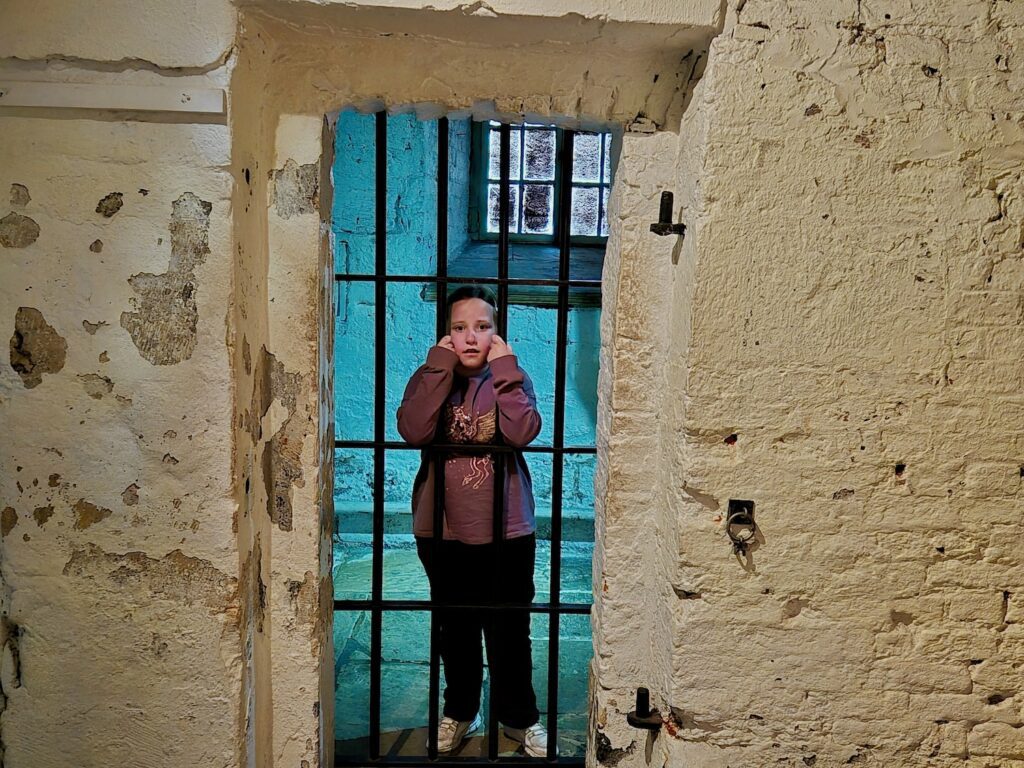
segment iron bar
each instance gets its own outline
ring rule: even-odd
[[[497,334],[507,341],[509,246],[510,148],[511,129],[509,123],[502,123],[499,130],[500,142],[499,180],[499,221],[497,307]],[[491,587],[492,601],[497,602],[497,592],[502,576],[502,544],[504,537],[505,501],[505,483],[508,453],[494,453],[492,457],[494,472],[493,480],[494,484],[492,511],[492,540],[495,552],[492,562]],[[498,759],[498,694],[496,690],[495,669],[489,665],[488,758],[493,761]],[[496,642],[496,613],[491,611],[488,615],[490,644]],[[488,657],[493,660],[498,655],[489,647]]]
[[[386,399],[377,395],[374,402],[374,452],[372,564],[372,594],[375,601],[382,600],[384,512],[384,472],[385,452],[382,446],[385,436],[384,406]],[[387,274],[387,115],[384,110],[375,114],[375,273]],[[371,610],[371,655],[369,749],[371,760],[380,757],[382,626],[382,610],[378,608]],[[375,394],[386,393],[386,282],[376,282],[374,305],[375,335]]]
[[[559,449],[564,448],[565,408],[565,388],[569,291],[567,281],[569,276],[571,221],[571,184],[562,184],[559,205],[558,237],[559,243],[559,280],[557,308],[555,353],[555,398],[553,446]],[[562,515],[564,462],[564,453],[556,453],[552,457],[551,523],[549,600],[550,604],[560,604]],[[560,628],[559,612],[549,616],[548,671],[548,743],[547,758],[552,761],[557,755],[558,671]],[[571,180],[575,133],[567,130],[563,135],[562,152],[559,159],[563,179]]]
[[[451,603],[431,600],[357,599],[334,599],[334,610],[346,611],[383,609],[389,611],[426,611],[441,607],[456,610],[494,611],[505,610],[517,606],[531,613],[548,614],[556,611],[579,615],[589,614],[591,610],[591,603],[532,603],[526,606],[510,603],[489,603],[485,604],[463,603]]]
[[[506,445],[488,445],[433,443],[427,450],[449,451],[456,450],[466,453],[510,453],[517,450],[529,453],[572,454],[596,454],[596,446],[570,446],[562,448],[558,448],[551,446],[524,446],[518,448]],[[372,449],[379,446],[389,450],[424,450],[423,446],[415,446],[404,442],[386,441],[335,440],[335,449]]]
[[[598,192],[598,213],[596,234],[600,237],[603,220],[607,217],[604,208],[604,201],[603,188],[605,165],[605,151],[606,143],[611,137],[605,134],[599,134],[600,138],[599,145],[599,171],[597,188]],[[569,167],[571,172],[571,163]]]
[[[440,618],[435,608],[433,585],[431,585],[430,616],[430,659],[428,692],[428,757],[436,760],[438,746],[437,731],[440,719],[438,710],[440,693]],[[444,482],[446,461],[443,455],[435,454],[432,459],[434,466],[433,519],[431,549],[432,562],[435,573],[441,560],[440,555],[440,546],[442,535],[445,486]],[[387,610],[399,610],[388,605]]]
[[[449,118],[443,117],[438,122],[437,196],[436,269],[435,280],[440,283],[448,281],[448,176],[449,154]],[[447,334],[446,299],[438,290],[436,310],[436,330],[438,339]]]
[[[420,756],[387,755],[376,761],[371,761],[371,764],[388,765],[399,765],[405,768],[437,768],[437,766],[453,764],[463,766],[493,766],[495,761],[485,757],[468,757],[445,755],[443,761],[433,761]],[[527,755],[518,755],[512,760],[499,762],[510,762],[516,765],[522,764],[527,765],[532,764],[543,765],[550,764],[546,758],[534,758]],[[557,761],[557,765],[574,766],[585,766],[585,759],[582,755],[578,757],[560,757]]]
[[[507,336],[507,314],[509,255],[509,220],[510,174],[510,139],[511,129],[509,124],[503,122],[500,127],[499,200],[499,223],[497,293],[498,312],[497,325],[497,334],[503,338]]]
[[[447,117],[438,120],[437,133],[437,196],[436,269],[438,279],[447,276],[448,193],[449,127]],[[440,684],[440,619],[436,610],[430,609],[429,673],[428,692],[428,756],[432,761],[438,757],[438,739]],[[443,534],[443,513],[445,502],[445,482],[446,460],[443,454],[434,451],[432,458],[434,469],[434,484],[432,534],[431,547],[433,564],[440,563],[440,547]],[[439,291],[436,300],[436,332],[439,339],[445,335],[447,329],[446,306],[445,298]]]
[[[499,286],[499,291],[502,285],[545,286],[558,287],[564,282],[557,279],[465,276],[450,276],[442,277],[427,275],[374,275],[362,273],[356,274],[336,273],[334,277],[335,281],[368,282],[431,283],[449,284],[456,283],[471,283],[493,285]],[[601,280],[585,279],[571,279],[564,281],[566,285],[576,288],[601,288]]]

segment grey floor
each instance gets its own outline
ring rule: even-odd
[[[403,755],[426,755],[425,730],[429,684],[429,615],[424,612],[386,612],[382,622],[381,714],[382,748]],[[369,704],[369,613],[364,611],[336,611],[335,616],[336,691],[335,732],[341,754],[365,754]],[[589,615],[562,615],[559,628],[558,746],[561,756],[583,754],[586,736],[587,677],[592,651]],[[383,590],[385,599],[425,599],[430,595],[411,535],[386,535]],[[369,536],[353,534],[340,536],[335,543],[334,589],[338,599],[357,599],[369,597],[371,565]],[[563,542],[561,594],[562,602],[591,603],[592,542]],[[548,616],[535,613],[532,619],[534,685],[542,711],[547,703]],[[538,541],[535,581],[538,602],[549,601],[550,542]],[[487,737],[475,737],[464,749],[477,750]],[[501,745],[501,751],[515,751],[516,743]],[[487,683],[485,674],[483,712],[487,706]]]

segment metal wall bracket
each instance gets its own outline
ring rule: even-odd
[[[658,709],[650,709],[649,690],[644,687],[638,687],[636,694],[636,710],[627,713],[627,722],[634,727],[649,730],[660,730],[663,724],[663,720]]]
[[[659,214],[659,221],[650,225],[650,231],[660,236],[676,235],[681,237],[685,236],[686,228],[685,223],[672,223],[673,203],[673,193],[668,191],[663,191],[661,195]]]
[[[726,531],[733,544],[734,554],[745,555],[748,545],[754,540],[757,528],[754,518],[754,509],[755,505],[752,500],[728,499],[728,515],[726,523]]]

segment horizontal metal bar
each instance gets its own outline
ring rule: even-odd
[[[569,446],[558,448],[551,446],[528,446],[517,448],[512,446],[499,444],[490,445],[486,444],[444,444],[438,443],[425,446],[415,446],[399,441],[385,441],[335,440],[335,449],[373,449],[380,446],[388,450],[418,450],[459,452],[467,454],[478,453],[482,454],[491,453],[509,453],[515,451],[530,453],[563,454],[596,454],[596,446]]]
[[[347,282],[444,283],[502,284],[509,285],[552,286],[569,285],[569,287],[592,288],[601,288],[602,280],[586,279],[572,279],[568,280],[531,278],[507,278],[468,276],[456,276],[440,277],[436,275],[378,275],[362,273],[352,274],[336,273],[334,277],[336,282]]]
[[[552,761],[518,754],[507,757],[500,757],[495,760],[491,760],[485,757],[466,757],[447,755],[441,755],[435,762],[423,756],[397,756],[383,755],[375,760],[368,760],[365,756],[340,754],[340,749],[336,747],[335,754],[335,766],[400,765],[406,768],[436,768],[443,765],[456,764],[462,766],[492,766],[496,764],[511,764],[520,765],[527,764],[573,766],[585,766],[585,756],[559,757]]]
[[[480,610],[485,611],[508,610],[526,610],[531,613],[546,614],[566,614],[585,615],[591,613],[591,605],[583,603],[533,603],[525,605],[501,603],[479,604],[456,604],[444,603],[427,600],[368,600],[333,600],[334,610],[428,611],[433,609],[446,610]]]

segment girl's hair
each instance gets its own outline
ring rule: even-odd
[[[472,298],[481,299],[491,306],[495,315],[497,311],[497,301],[494,294],[490,289],[483,285],[475,284],[461,286],[449,295],[446,302],[446,316],[450,325],[452,307],[456,302]]]

